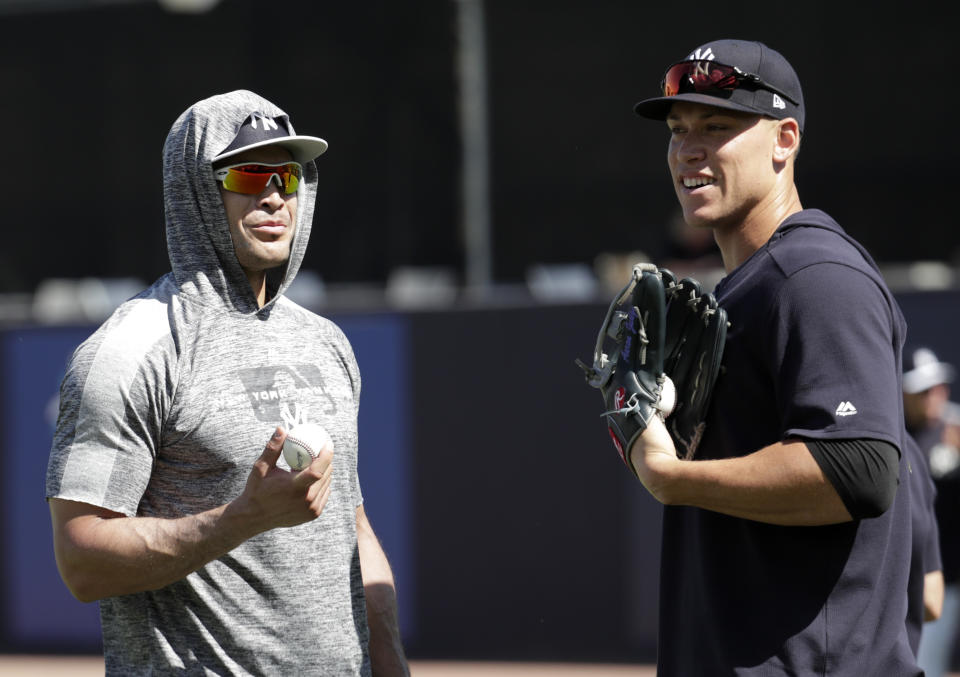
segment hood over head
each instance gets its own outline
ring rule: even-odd
[[[199,101],[182,113],[170,128],[163,150],[163,179],[166,235],[170,262],[181,293],[195,298],[205,305],[217,305],[243,313],[254,313],[260,310],[246,276],[236,257],[218,184],[213,177],[212,160],[230,146],[245,121],[255,112],[270,117],[286,116],[285,111],[251,91],[238,90]],[[264,308],[269,307],[291,284],[303,260],[311,230],[317,189],[317,170],[314,161],[303,162],[303,176],[298,189],[297,222],[289,259],[284,266],[268,271],[267,282],[269,299]],[[292,125],[288,122],[290,134],[295,134]]]

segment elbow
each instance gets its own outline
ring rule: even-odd
[[[85,603],[96,602],[104,597],[97,593],[95,586],[89,577],[81,575],[68,571],[61,567],[60,572],[61,577],[72,596],[79,601]]]
[[[874,452],[866,459],[872,462],[868,466],[872,471],[868,474],[873,481],[864,483],[855,498],[857,514],[852,513],[855,517],[872,518],[881,516],[893,505],[899,485],[899,463],[900,457],[899,450],[891,444],[876,442]]]
[[[853,519],[867,519],[880,517],[889,509],[893,502],[894,492],[890,494],[883,493],[859,498],[850,505],[847,506],[848,511]]]
[[[102,560],[92,555],[90,550],[84,547],[78,542],[61,533],[59,538],[54,536],[54,551],[56,564],[61,578],[69,591],[78,601],[85,603],[94,602],[109,596],[105,587],[111,578],[105,570]]]
[[[104,598],[103,596],[95,594],[95,593],[91,588],[73,587],[69,585],[67,586],[74,598],[83,603],[89,603],[96,602]]]
[[[850,517],[856,520],[879,517],[888,511],[894,502],[899,481],[899,469],[900,453],[897,447],[887,442],[869,439],[853,439],[849,440],[811,440],[806,443],[808,449],[820,467],[824,475],[842,501]]]
[[[854,505],[847,507],[855,518],[876,518],[884,514],[893,504],[897,490],[897,478],[894,474],[887,477],[887,481],[873,485],[870,491],[866,491],[855,498]]]
[[[100,593],[99,586],[100,577],[91,574],[88,568],[83,566],[77,559],[64,552],[64,547],[56,547],[56,561],[59,573],[65,585],[74,598],[83,603],[95,602],[106,596]]]
[[[895,499],[899,483],[898,474],[893,472],[888,472],[872,478],[872,481],[849,487],[841,495],[843,503],[853,520],[875,518],[879,517],[889,510]]]
[[[116,537],[99,529],[108,519],[119,514],[92,505],[60,499],[51,499],[50,503],[53,531],[53,547],[56,565],[61,578],[69,591],[79,602],[89,603],[117,594],[123,578],[119,574],[120,551],[116,546]]]

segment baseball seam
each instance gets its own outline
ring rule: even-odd
[[[288,436],[287,440],[291,440],[305,449],[312,459],[315,459],[318,455],[319,452],[315,452],[313,448],[304,440],[300,438],[293,436]]]

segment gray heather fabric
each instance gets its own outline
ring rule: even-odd
[[[277,425],[307,420],[325,425],[335,444],[335,476],[331,498],[319,519],[301,526],[265,532],[182,580],[161,590],[103,600],[100,604],[108,675],[176,674],[367,675],[370,671],[367,653],[368,631],[357,547],[355,511],[362,499],[357,476],[357,419],[361,378],[350,346],[339,328],[282,296],[301,263],[310,233],[317,180],[316,165],[309,163],[300,189],[297,231],[289,264],[272,281],[278,295],[261,310],[235,257],[218,188],[212,176],[209,160],[230,143],[239,125],[253,110],[276,116],[280,109],[250,92],[237,91],[198,102],[173,124],[164,149],[164,186],[167,237],[172,271],[122,306],[75,352],[61,387],[61,409],[46,479],[46,495],[96,505],[131,516],[172,517],[195,513],[226,503],[241,493],[252,464]]]

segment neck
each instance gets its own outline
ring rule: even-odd
[[[756,206],[744,218],[726,226],[717,226],[714,230],[716,241],[720,250],[725,270],[727,274],[740,265],[767,242],[783,221],[791,215],[803,210],[796,187],[791,184],[790,190],[769,202]]]
[[[255,297],[257,301],[258,307],[262,308],[266,301],[266,273],[263,271],[245,271]]]

